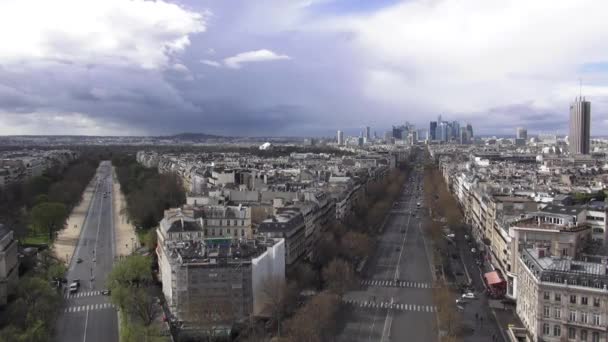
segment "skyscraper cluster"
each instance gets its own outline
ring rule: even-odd
[[[471,124],[469,123],[463,128],[458,121],[443,121],[441,116],[439,116],[437,121],[432,121],[430,122],[428,139],[432,141],[445,142],[453,141],[462,144],[467,144],[473,141],[473,129]]]

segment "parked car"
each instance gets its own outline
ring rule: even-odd
[[[101,294],[107,296],[109,296],[111,294],[111,290],[107,289],[105,289],[101,291]]]
[[[462,294],[462,298],[467,299],[476,299],[475,294],[471,292],[467,292],[467,293]]]

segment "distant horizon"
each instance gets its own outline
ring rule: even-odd
[[[300,138],[304,139],[309,138],[329,138],[336,139],[335,135],[269,135],[259,135],[255,136],[251,135],[221,135],[206,133],[201,133],[183,132],[185,133],[180,133],[165,135],[96,135],[74,134],[26,134],[0,135],[0,136],[5,138],[10,137],[85,137],[92,138],[96,137],[115,138],[169,138],[187,134],[197,134],[209,136],[209,139],[218,138],[218,139],[225,138]],[[473,136],[488,138],[492,137],[503,138],[511,138],[517,136],[514,134],[484,134],[476,134]],[[568,134],[560,133],[552,133],[546,132],[532,133],[528,132],[528,138],[538,136],[544,134],[554,134],[558,137],[563,137],[568,136]],[[592,135],[591,138],[604,138],[608,137],[608,134],[604,135]],[[345,137],[352,137],[359,136],[356,134],[347,134],[343,131],[345,133]],[[383,139],[383,136],[378,135],[378,139]]]

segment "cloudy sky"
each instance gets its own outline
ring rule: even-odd
[[[447,119],[473,123],[476,132],[501,134],[514,132],[516,126],[525,126],[531,131],[567,132],[568,104],[579,92],[579,78],[583,81],[582,91],[592,103],[592,135],[608,134],[608,1],[596,0],[295,0],[53,0],[1,0],[0,11],[0,134],[47,134],[136,135],[196,132],[230,135],[331,135],[337,128],[353,134],[366,124],[381,133],[392,125],[410,121],[423,128],[440,113]]]

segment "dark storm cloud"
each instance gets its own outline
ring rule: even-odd
[[[459,51],[450,50],[451,42],[460,41],[459,27],[451,27],[451,19],[436,23],[437,30],[428,28],[421,18],[434,15],[434,10],[421,5],[408,8],[406,2],[385,0],[371,6],[368,1],[255,0],[211,1],[179,0],[180,9],[150,21],[156,11],[140,13],[121,3],[119,9],[107,13],[120,13],[119,30],[110,24],[104,33],[89,29],[82,35],[57,30],[46,32],[42,47],[50,52],[4,62],[0,50],[0,115],[10,113],[12,122],[27,122],[33,131],[37,121],[74,133],[87,126],[106,132],[121,128],[117,133],[172,134],[186,131],[230,135],[332,135],[337,128],[356,135],[361,126],[371,125],[380,134],[391,125],[410,121],[423,128],[440,113],[450,120],[471,121],[477,132],[511,133],[516,126],[525,126],[530,130],[567,131],[567,109],[563,96],[571,91],[563,86],[562,64],[541,68],[522,63],[511,63],[517,56],[504,56],[504,62],[487,51],[518,51],[507,43],[526,40],[518,35],[505,36],[507,44],[497,39],[494,47],[474,46],[475,53],[468,52],[466,40]],[[608,77],[595,80],[598,89],[593,98],[592,115],[596,129],[603,129],[608,101],[604,87]],[[212,13],[195,17],[205,24],[180,26],[192,18],[192,13]],[[249,62],[229,63],[236,56],[249,56]],[[499,11],[490,11],[488,15],[501,19]],[[436,10],[446,9],[443,2],[438,2]],[[160,6],[161,0],[145,6]],[[69,125],[70,118],[79,121]],[[17,49],[16,54],[28,53]]]

